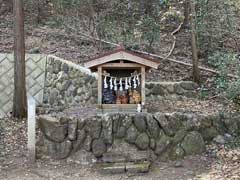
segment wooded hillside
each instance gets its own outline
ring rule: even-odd
[[[155,54],[173,59],[185,63],[192,63],[191,35],[192,29],[189,22],[192,18],[197,40],[197,56],[201,66],[208,67],[220,72],[217,78],[214,74],[201,70],[200,75],[201,81],[204,87],[209,87],[209,82],[220,91],[228,89],[230,96],[238,96],[231,94],[238,85],[238,81],[234,81],[234,85],[232,85],[232,80],[227,77],[228,72],[238,76],[240,37],[240,17],[239,13],[240,5],[238,0],[216,0],[208,1],[202,0],[198,1],[180,0],[151,0],[147,1],[143,0],[139,1],[135,0],[102,0],[98,1],[94,0],[50,0],[40,1],[24,0],[25,11],[26,51],[32,53],[38,53],[53,54],[77,63],[81,63],[88,59],[108,50],[114,48],[114,45],[107,43],[124,44],[127,48]],[[10,52],[13,50],[12,11],[12,2],[8,0],[1,0],[0,7],[0,34],[1,39],[0,44],[0,52]],[[151,80],[163,81],[161,80],[191,80],[191,66],[187,66],[174,62],[170,62],[160,58],[161,64],[158,71],[154,71],[148,78]],[[192,11],[191,5],[195,5],[195,15]]]

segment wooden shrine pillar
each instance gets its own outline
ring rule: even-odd
[[[102,104],[102,66],[98,66],[98,104],[100,108]]]
[[[142,66],[141,69],[141,91],[142,105],[145,105],[145,66]]]

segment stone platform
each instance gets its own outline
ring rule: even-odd
[[[57,159],[63,159],[68,158],[69,160],[76,161],[81,164],[87,164],[97,162],[106,162],[107,154],[119,154],[130,162],[151,162],[157,160],[174,160],[183,158],[185,156],[201,153],[205,151],[205,143],[220,135],[224,137],[226,133],[232,136],[240,134],[240,116],[237,114],[231,115],[227,115],[216,113],[207,115],[203,114],[176,112],[172,113],[158,113],[119,113],[93,114],[89,116],[67,115],[43,115],[38,118],[39,125],[42,135],[38,143],[38,156],[50,156]]]

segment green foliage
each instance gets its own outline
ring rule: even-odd
[[[229,83],[228,88],[226,92],[228,93],[226,94],[228,99],[232,100],[236,100],[234,99],[239,98],[240,94],[240,90],[239,92],[240,86],[240,80],[235,80],[237,81],[231,82]]]
[[[233,53],[226,52],[216,51],[213,55],[208,58],[209,63],[215,67],[217,68],[220,73],[216,79],[215,83],[216,83],[217,92],[221,94],[227,98],[227,99],[231,100],[237,104],[240,105],[240,98],[239,100],[240,94],[240,90],[239,92],[240,86],[240,79],[233,79],[228,77],[227,74],[231,73],[240,75],[240,64],[237,54]]]
[[[209,90],[208,89],[204,87],[204,86],[203,84],[200,88],[199,93],[199,98],[202,99],[206,99],[204,98],[208,97],[209,93]]]
[[[121,0],[123,1],[115,0],[109,0],[107,3],[106,0],[51,0],[52,8],[55,15],[49,18],[47,24],[53,26],[59,26],[66,24],[77,29],[78,30],[84,32],[89,31],[89,34],[94,35],[99,38],[117,43],[121,43],[128,47],[133,47],[138,49],[140,46],[153,53],[154,46],[160,42],[161,23],[166,23],[161,21],[164,12],[170,11],[170,0],[151,0],[147,1],[143,0]],[[68,17],[72,17],[70,21]]]
[[[138,21],[137,28],[141,33],[142,31],[142,38],[147,41],[146,47],[149,52],[153,51],[152,50],[152,46],[155,40],[160,38],[160,26],[153,18],[149,16],[144,16],[142,20]]]
[[[235,32],[236,32],[237,27],[235,21],[236,23],[236,7],[232,0],[198,0],[197,3],[197,12],[196,10],[197,15],[196,22],[196,26],[198,37],[198,44],[201,51],[203,55],[207,56],[217,50],[224,49],[223,46],[224,41],[227,37]]]

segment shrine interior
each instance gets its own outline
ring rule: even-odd
[[[140,104],[141,102],[141,78],[140,69],[103,69],[104,74],[103,75],[102,80],[103,78],[102,87],[102,104]]]

